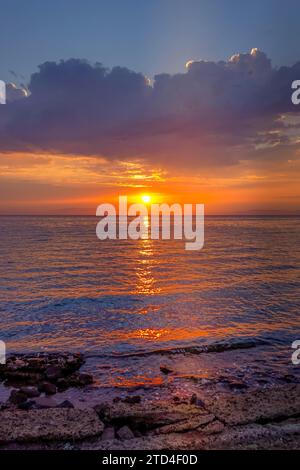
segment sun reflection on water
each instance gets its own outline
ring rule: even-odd
[[[157,280],[155,279],[155,275],[153,269],[157,262],[155,253],[154,248],[153,240],[149,238],[143,238],[139,240],[135,272],[136,276],[136,293],[142,295],[154,295],[158,294],[161,290],[157,285]],[[149,218],[146,215],[142,220],[142,224],[141,231],[144,233],[148,233],[150,226]]]

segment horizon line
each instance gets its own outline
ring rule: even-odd
[[[253,213],[227,213],[205,214],[205,217],[232,217],[237,216],[244,217],[263,216],[276,217],[281,216],[291,217],[300,216],[300,211],[288,213],[286,212],[278,212],[261,213],[253,211]],[[0,217],[100,217],[95,214],[67,214],[69,213],[63,214],[47,214],[43,213],[39,214],[28,214],[0,213]],[[131,218],[138,217],[138,215],[131,216],[126,216]],[[119,216],[118,212],[115,216]],[[175,216],[172,213],[171,216]],[[151,216],[151,214],[148,215]]]

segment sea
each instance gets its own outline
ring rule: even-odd
[[[184,240],[99,240],[96,235],[97,218],[90,216],[0,216],[0,339],[6,343],[7,354],[47,351],[82,351],[88,359],[86,368],[96,373],[99,386],[114,389],[161,387],[167,382],[178,391],[183,383],[217,384],[223,388],[263,387],[275,383],[300,382],[300,365],[292,364],[293,343],[300,339],[300,217],[284,216],[206,216],[205,221],[205,245],[200,251],[186,251]],[[166,376],[160,370],[161,364],[167,364],[172,372]]]

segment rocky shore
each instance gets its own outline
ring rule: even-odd
[[[79,371],[85,360],[82,354],[45,354],[11,356],[5,365],[0,365],[0,380],[10,387],[9,399],[1,404],[0,415],[0,449],[93,449],[103,450],[126,449],[132,450],[136,449],[157,450],[162,449],[179,450],[208,449],[300,449],[300,385],[292,383],[263,389],[251,390],[244,390],[238,393],[217,391],[204,395],[201,390],[184,399],[174,396],[156,401],[145,399],[139,395],[129,394],[124,398],[102,400],[90,407],[78,408],[70,401],[66,400],[59,402],[56,398],[61,391],[76,387],[80,393],[93,384],[93,376]],[[162,365],[161,372],[167,374],[173,372]]]

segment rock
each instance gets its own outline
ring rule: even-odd
[[[24,360],[20,359],[16,359],[14,363],[14,366],[18,368],[22,368],[27,366],[28,365]]]
[[[291,421],[264,426],[255,424],[225,428],[223,432],[219,434],[206,434],[197,430],[188,432],[156,435],[154,436],[128,440],[115,440],[109,442],[109,451],[112,452],[115,450],[132,452],[136,450],[159,451],[172,450],[176,452],[180,449],[185,451],[192,450],[206,451],[209,450],[239,450],[243,449],[252,450],[275,450],[300,449],[299,437],[300,429],[300,421],[299,421],[291,423]],[[108,441],[97,440],[92,445],[91,441],[82,444],[81,448],[84,449],[103,451],[107,452],[108,448]]]
[[[172,373],[173,371],[173,370],[169,368],[169,367],[165,365],[161,365],[160,367],[160,371],[164,374],[166,375]]]
[[[12,390],[11,395],[10,393],[9,401],[14,404],[18,404],[16,405],[23,403],[27,400],[27,395],[23,392],[19,390]]]
[[[156,427],[174,423],[194,418],[201,419],[202,415],[206,416],[209,412],[194,405],[179,403],[181,404],[159,401],[155,403],[129,404],[123,402],[115,403],[110,406],[102,406],[101,418],[107,422],[126,423],[134,429],[138,429],[142,431],[152,429]]]
[[[285,376],[284,374],[283,380],[288,383],[292,383],[296,381],[295,378],[296,380],[295,376],[294,376],[290,374],[286,374]]]
[[[63,450],[75,450],[74,446],[69,442],[65,443],[63,446]]]
[[[56,382],[57,386],[58,386],[59,390],[64,390],[70,387],[75,387],[88,385],[93,383],[94,380],[92,375],[87,373],[83,373],[75,372],[70,375],[63,378],[58,379]]]
[[[203,407],[204,409],[205,405],[204,402],[200,399],[198,398],[196,394],[193,394],[190,400],[190,404],[193,405],[197,405],[195,406]]]
[[[38,371],[44,370],[47,364],[46,359],[44,358],[36,357],[32,357],[27,360],[30,369]]]
[[[152,432],[148,434],[168,434],[172,433],[183,432],[197,429],[212,422],[215,418],[215,416],[211,414],[207,413],[205,414],[190,418],[167,425],[157,428]]]
[[[27,441],[57,440],[72,441],[76,439],[82,439],[99,435],[103,432],[104,426],[98,417],[95,411],[91,409],[80,410],[76,409],[57,408],[55,409],[41,409],[25,411],[18,410],[16,411],[5,411],[1,412],[0,429],[0,442],[5,443],[17,441]]]
[[[21,387],[20,391],[26,394],[27,397],[30,398],[38,397],[40,394],[40,392],[36,386],[25,386]]]
[[[92,384],[94,380],[92,375],[87,373],[80,373],[78,376],[78,380],[80,385],[85,385]]]
[[[2,376],[8,380],[16,382],[22,382],[27,384],[31,384],[35,385],[37,383],[41,380],[42,380],[42,374],[37,373],[33,372],[18,370],[11,371],[9,370],[5,370],[2,374]]]
[[[45,372],[45,375],[49,381],[55,381],[63,376],[62,371],[58,366],[51,366],[47,368]]]
[[[5,379],[13,383],[22,381],[26,385],[35,385],[40,382],[45,380],[55,383],[61,378],[66,377],[67,379],[79,369],[84,362],[84,358],[82,354],[59,353],[37,353],[39,354],[18,355],[8,357],[6,364],[0,365],[0,376],[2,380]],[[84,375],[81,378],[78,372],[74,386],[83,385],[87,383],[91,383],[91,377],[88,373],[88,377]],[[66,382],[60,384],[60,389],[67,388],[73,385]]]
[[[203,427],[201,427],[201,429],[206,435],[213,434],[217,434],[222,432],[225,428],[224,424],[221,422],[217,420],[214,421],[209,423]]]
[[[233,382],[229,383],[229,385],[230,389],[235,390],[243,390],[248,388],[246,384],[243,382]]]
[[[115,431],[114,427],[110,426],[105,428],[101,437],[102,440],[111,440],[115,439]]]
[[[191,398],[190,400],[190,404],[196,404],[197,400],[197,395],[194,393]]]
[[[31,400],[28,400],[28,401],[21,403],[18,405],[18,408],[22,410],[29,410],[35,407],[35,401]]]
[[[95,408],[93,408],[101,419],[105,418],[107,407],[107,405],[105,404],[98,404],[93,407]]]
[[[138,395],[134,395],[136,396],[128,396],[122,401],[129,404],[136,404],[141,402],[141,397]]]
[[[126,426],[121,427],[117,432],[117,436],[122,440],[125,440],[132,439],[135,437],[133,433],[129,427],[125,425]]]
[[[74,407],[73,403],[68,400],[65,400],[59,404],[58,407],[61,408],[74,408]]]
[[[43,392],[47,394],[45,395],[52,395],[56,393],[57,391],[56,385],[52,383],[48,382],[42,382],[39,387],[39,389]]]
[[[67,389],[70,386],[67,379],[65,378],[59,378],[56,383],[57,385],[57,387],[59,391],[63,391]]]
[[[39,397],[35,400],[36,406],[38,409],[49,408],[53,408],[58,406],[58,404],[56,401],[49,397]]]
[[[227,393],[220,394],[215,397],[208,398],[206,402],[206,408],[214,414],[221,421],[227,424],[232,425],[254,423],[265,423],[275,421],[278,419],[287,419],[300,415],[300,384],[285,384],[287,385],[271,388],[245,392],[241,394]]]

